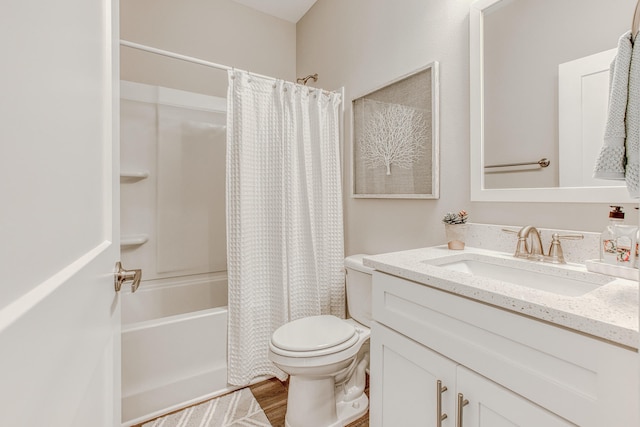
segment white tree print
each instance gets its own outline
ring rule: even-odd
[[[368,114],[364,124],[364,128],[360,142],[360,152],[365,166],[373,168],[382,166],[386,167],[386,175],[391,175],[391,165],[407,169],[423,156],[429,128],[425,112],[417,109],[397,104],[389,104],[366,100],[365,103],[375,104],[374,111]]]

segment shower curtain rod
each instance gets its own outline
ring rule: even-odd
[[[135,49],[152,53],[167,57],[184,61],[226,71],[234,69],[233,67],[223,65],[193,57],[180,54],[173,52],[152,47],[137,43],[136,43],[121,39],[120,41],[120,45]],[[267,79],[276,80],[276,79],[272,77],[251,72],[251,75]]]
[[[232,67],[207,61],[197,58],[180,54],[173,52],[152,47],[137,43],[136,43],[121,39],[119,45],[163,56],[188,62],[226,71],[235,69]],[[276,78],[251,72],[249,72],[251,75],[270,80],[278,80]],[[331,93],[331,91],[327,91],[323,89],[318,89],[326,93]]]

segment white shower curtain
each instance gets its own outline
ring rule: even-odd
[[[311,315],[328,314],[344,317],[343,233],[339,125],[340,95],[311,89],[291,83],[264,79],[233,69],[229,74],[227,122],[227,222],[229,291],[228,380],[231,384],[246,385],[255,377],[266,375],[283,379],[287,376],[268,360],[269,340],[274,330],[288,321]]]

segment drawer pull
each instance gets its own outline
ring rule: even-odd
[[[442,393],[447,392],[447,387],[442,385],[442,381],[437,379],[436,402],[436,414],[437,418],[436,421],[436,427],[442,427],[442,421],[446,419],[448,416],[446,413],[442,414]]]
[[[465,399],[462,393],[458,393],[457,404],[457,420],[456,427],[463,427],[463,408],[469,404],[469,400]]]

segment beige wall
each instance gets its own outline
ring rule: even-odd
[[[543,227],[593,231],[600,231],[607,222],[608,204],[494,203],[471,203],[469,178],[469,7],[471,0],[321,0],[297,23],[297,69],[299,76],[319,72],[318,86],[331,89],[346,86],[345,145],[345,203],[346,253],[377,253],[444,243],[444,232],[440,220],[446,211],[468,210],[472,222],[512,225],[532,224]],[[351,100],[383,84],[420,67],[432,61],[440,61],[440,98],[441,196],[439,200],[384,200],[351,198],[351,163],[350,144]],[[630,223],[637,223],[637,215],[630,206],[626,206]]]
[[[295,24],[272,17],[229,0],[122,0],[120,6],[120,32],[123,39],[254,72],[288,80],[295,80],[296,31]],[[128,48],[121,48],[121,79],[218,96],[226,96],[227,80],[226,72],[138,51]]]

